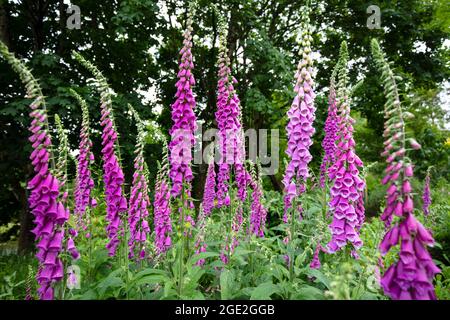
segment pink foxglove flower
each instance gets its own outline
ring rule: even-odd
[[[336,93],[335,83],[336,73],[338,68],[336,66],[332,74],[330,84],[328,106],[328,113],[324,128],[325,134],[322,144],[324,150],[324,154],[322,162],[320,168],[320,187],[324,188],[328,173],[328,169],[335,161],[335,155],[336,147],[335,142],[337,139],[337,129],[338,123]]]
[[[195,84],[194,76],[192,72],[194,67],[192,52],[191,53],[192,45],[192,21],[190,17],[187,22],[187,27],[184,35],[183,46],[180,52],[180,61],[178,75],[178,80],[176,84],[176,100],[172,106],[172,118],[173,124],[170,130],[171,140],[169,144],[170,177],[172,181],[171,195],[178,198],[181,195],[184,185],[189,189],[184,191],[189,195],[190,191],[190,184],[193,178],[191,166],[192,156],[192,148],[195,143],[195,139],[194,134],[197,127],[196,122],[196,117],[194,111],[196,104],[195,98],[191,89]]]
[[[124,175],[119,160],[120,149],[118,145],[118,134],[115,127],[112,103],[113,92],[109,87],[106,79],[100,71],[91,63],[79,54],[73,51],[73,56],[95,76],[94,81],[96,89],[100,92],[101,112],[100,124],[102,127],[102,143],[103,171],[103,179],[105,187],[106,213],[106,220],[107,222],[106,231],[109,241],[106,246],[110,256],[114,256],[120,241],[119,238],[119,233],[124,233],[121,214],[127,211],[127,201],[123,193]]]
[[[208,167],[207,175],[204,189],[203,200],[202,205],[204,213],[207,216],[211,214],[211,210],[215,207],[215,203],[214,202],[216,197],[215,186],[216,188],[215,173],[215,166],[214,161],[211,161]]]
[[[72,95],[78,100],[82,110],[82,122],[79,147],[79,153],[77,159],[77,175],[75,183],[75,189],[74,193],[75,201],[75,207],[74,212],[77,216],[77,220],[80,224],[81,228],[86,229],[87,225],[83,221],[84,215],[88,206],[94,207],[97,203],[92,199],[91,194],[94,184],[90,168],[94,161],[94,156],[91,150],[92,146],[92,142],[90,138],[90,129],[89,112],[86,103],[81,96],[78,95],[75,91],[71,90]]]
[[[285,190],[285,197],[284,220],[287,221],[288,210],[292,207],[292,200],[298,196],[306,190],[306,182],[309,176],[308,164],[312,159],[309,148],[312,144],[311,138],[315,132],[313,125],[315,118],[315,109],[314,104],[315,94],[313,90],[314,83],[313,78],[313,63],[310,46],[312,41],[310,32],[309,20],[306,15],[302,37],[302,47],[300,52],[301,58],[295,75],[296,83],[294,89],[295,93],[295,97],[290,108],[287,113],[288,119],[288,123],[286,127],[288,142],[286,153],[288,156],[289,161],[284,174],[283,182]],[[297,209],[301,210],[301,206]]]
[[[107,247],[110,256],[114,256],[119,244],[119,232],[122,227],[122,223],[120,213],[126,212],[127,208],[127,201],[123,194],[122,188],[124,181],[124,176],[115,152],[117,136],[113,123],[112,109],[104,102],[101,106],[101,124],[103,128],[102,139],[102,146],[104,178],[105,189],[106,209],[107,214],[106,219],[108,223],[106,229],[109,240]]]
[[[384,255],[393,247],[399,245],[399,259],[389,267],[384,273],[381,280],[381,285],[386,295],[395,300],[432,300],[436,299],[433,283],[434,275],[440,272],[439,268],[435,265],[426,247],[435,244],[432,235],[414,216],[413,192],[410,181],[413,176],[413,165],[404,152],[406,140],[405,122],[395,78],[390,66],[376,40],[372,40],[372,52],[374,59],[382,73],[385,94],[390,97],[385,106],[385,114],[386,118],[384,136],[386,138],[383,156],[387,158],[386,175],[383,179],[383,184],[388,184],[386,203],[386,207],[381,217],[388,229],[380,245],[380,251]]]
[[[316,248],[314,252],[313,258],[310,264],[310,268],[313,269],[320,269],[321,267],[321,263],[319,257],[319,255],[320,251],[324,251],[324,250],[319,242],[316,247]]]
[[[250,216],[250,232],[255,235],[259,237],[264,237],[264,232],[266,223],[267,215],[267,211],[262,202],[263,198],[263,194],[262,183],[260,175],[262,169],[258,162],[257,167],[257,174],[253,174],[250,184],[252,191],[251,213]]]
[[[167,151],[167,145],[164,148],[164,154],[160,169],[157,175],[155,187],[154,210],[155,245],[157,253],[161,254],[167,251],[171,247],[172,243],[171,239],[172,227],[170,213],[171,213],[170,200],[170,187],[168,175],[169,167]]]
[[[51,143],[44,97],[38,83],[26,66],[12,54],[4,44],[0,41],[0,53],[20,76],[26,88],[27,97],[34,99],[30,106],[31,111],[29,115],[32,119],[29,129],[31,135],[28,139],[32,145],[32,151],[30,157],[33,170],[33,178],[28,182],[27,187],[30,191],[28,200],[30,209],[34,217],[35,228],[31,232],[36,235],[37,245],[37,257],[39,265],[36,277],[39,285],[38,293],[41,300],[50,300],[54,298],[54,285],[63,279],[64,274],[63,265],[60,255],[63,250],[64,226],[69,217],[69,209],[64,206],[63,196],[60,192],[61,183],[53,174],[49,168],[52,156]]]
[[[146,255],[145,246],[150,230],[147,219],[148,217],[148,207],[150,204],[150,200],[148,196],[148,182],[144,167],[145,163],[144,159],[145,133],[145,127],[136,110],[130,107],[131,110],[137,123],[138,131],[138,135],[135,152],[136,156],[134,162],[134,172],[129,203],[128,218],[128,223],[130,232],[129,247],[130,251],[128,257],[133,258],[137,253],[142,260]]]
[[[241,116],[240,101],[235,90],[234,86],[237,82],[235,78],[231,75],[230,63],[225,43],[226,36],[224,32],[221,37],[219,52],[219,62],[217,108],[215,115],[219,131],[218,136],[220,157],[219,170],[217,180],[217,195],[218,207],[226,206],[230,205],[230,198],[228,193],[231,171],[234,165],[235,173],[235,178],[238,190],[237,196],[243,202],[247,197],[246,191],[249,181],[249,175],[245,169],[244,163],[245,159],[245,151],[243,130],[241,120]]]
[[[362,200],[365,184],[364,180],[360,178],[359,169],[364,165],[355,152],[355,142],[353,138],[353,125],[354,121],[350,115],[350,108],[348,96],[347,81],[347,63],[348,59],[347,46],[344,41],[341,46],[340,57],[340,66],[337,98],[339,110],[339,119],[337,131],[336,150],[336,162],[329,168],[329,177],[331,181],[331,200],[329,204],[330,210],[333,215],[333,221],[329,227],[332,234],[332,239],[327,245],[329,252],[333,253],[343,248],[349,243],[353,245],[354,249],[358,249],[362,246],[362,242],[359,236],[359,230],[364,220],[364,208]],[[357,256],[354,252],[353,256]]]

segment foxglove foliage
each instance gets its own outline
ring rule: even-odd
[[[114,118],[112,106],[112,97],[113,93],[108,86],[106,79],[98,69],[79,54],[73,51],[73,56],[95,76],[94,80],[95,86],[100,93],[101,107],[101,111],[102,141],[103,171],[103,177],[105,188],[106,212],[107,212],[106,219],[108,223],[106,230],[109,241],[106,246],[110,256],[114,256],[120,242],[119,238],[119,234],[124,232],[121,218],[121,214],[127,211],[127,201],[123,193],[124,175],[116,151],[116,147],[118,154],[120,151],[117,140],[118,136],[114,122]]]
[[[359,236],[359,230],[364,220],[364,208],[362,200],[365,183],[360,177],[359,168],[362,168],[363,164],[359,157],[355,153],[355,142],[353,138],[353,127],[354,119],[351,118],[350,114],[349,93],[347,87],[348,83],[347,66],[348,56],[346,43],[344,41],[341,46],[340,55],[340,65],[337,98],[337,103],[339,110],[339,118],[336,139],[336,156],[335,163],[329,168],[329,177],[331,181],[331,189],[330,187],[331,199],[329,205],[333,218],[330,228],[332,235],[332,239],[327,245],[329,252],[333,253],[341,249],[346,246],[347,242],[351,243],[356,250],[362,246],[362,242]],[[356,256],[355,252],[352,256]]]
[[[176,84],[176,100],[172,107],[172,117],[173,125],[170,131],[171,139],[169,146],[170,154],[169,158],[170,164],[170,177],[172,181],[171,195],[178,198],[182,193],[183,185],[187,187],[186,193],[189,195],[190,191],[190,183],[194,177],[191,169],[192,149],[195,143],[194,133],[197,127],[194,111],[196,104],[195,98],[192,91],[192,87],[196,84],[192,71],[194,67],[193,58],[191,51],[192,47],[192,18],[189,16],[186,29],[184,35],[183,46],[180,52],[181,56],[178,75],[178,80]]]
[[[301,58],[295,75],[296,81],[294,90],[296,94],[291,106],[287,113],[288,119],[288,123],[286,127],[288,142],[286,153],[289,159],[283,180],[285,191],[285,196],[284,221],[287,221],[288,209],[292,207],[292,202],[294,198],[298,196],[306,190],[306,182],[309,176],[308,164],[312,159],[309,149],[312,143],[311,137],[316,132],[312,125],[315,118],[315,109],[314,104],[315,94],[313,90],[314,83],[313,78],[313,63],[310,46],[312,41],[310,31],[309,17],[305,13],[302,29],[300,54]]]
[[[83,222],[84,215],[88,206],[96,207],[96,201],[90,196],[94,185],[90,168],[94,161],[94,155],[91,150],[92,146],[92,142],[90,138],[90,128],[89,111],[86,102],[78,93],[71,89],[72,96],[77,100],[81,107],[82,111],[82,121],[79,146],[79,153],[77,159],[77,175],[75,183],[75,189],[74,193],[75,201],[75,207],[74,212],[77,216],[81,228],[86,229],[86,226]]]
[[[333,71],[330,82],[328,106],[328,113],[324,128],[325,134],[322,144],[324,150],[324,154],[322,162],[320,168],[320,187],[324,188],[328,173],[328,169],[335,161],[335,155],[336,147],[335,142],[337,139],[337,130],[338,122],[336,100],[336,95],[335,80],[338,67],[337,65]]]
[[[413,165],[410,159],[406,156],[407,140],[405,129],[405,119],[412,115],[403,111],[401,105],[395,77],[377,41],[372,39],[372,53],[375,61],[381,72],[381,76],[387,101],[385,105],[385,125],[384,136],[386,140],[384,144],[385,148],[382,155],[387,158],[386,175],[383,179],[382,184],[389,184],[386,200],[386,207],[381,217],[388,229],[380,245],[380,251],[384,255],[394,246],[399,245],[399,259],[384,272],[381,281],[381,285],[385,293],[393,299],[398,300],[421,300],[436,299],[433,284],[434,275],[440,271],[433,261],[426,247],[435,244],[432,235],[414,216],[413,192],[410,181],[413,176]],[[415,140],[409,139],[411,147],[416,150]],[[392,225],[394,216],[397,216],[396,222]]]
[[[51,144],[44,98],[39,85],[25,65],[11,54],[6,46],[0,41],[0,53],[19,75],[26,87],[27,97],[34,99],[30,106],[31,110],[30,115],[32,119],[29,129],[31,134],[29,140],[32,144],[32,151],[30,158],[33,168],[34,176],[28,183],[27,187],[30,191],[29,200],[29,206],[33,215],[36,226],[32,231],[36,237],[38,250],[36,256],[39,262],[39,267],[36,275],[39,286],[38,292],[40,299],[49,300],[54,299],[54,284],[62,280],[64,275],[63,265],[60,254],[63,250],[64,224],[69,219],[69,209],[64,206],[60,194],[61,183],[52,173],[49,169],[52,156]]]
[[[158,171],[155,187],[154,212],[155,244],[156,250],[158,254],[166,252],[172,244],[171,239],[172,228],[170,215],[171,211],[170,204],[170,185],[168,177],[169,165],[167,151],[168,153],[167,146],[165,146],[163,158],[159,172]]]
[[[428,215],[430,211],[429,212],[429,208],[431,204],[431,199],[430,180],[431,178],[430,169],[427,170],[427,175],[426,175],[423,193],[422,197],[423,203],[423,211],[425,215]]]
[[[134,171],[130,197],[129,201],[128,220],[128,224],[130,233],[129,244],[129,258],[133,258],[136,254],[136,250],[142,260],[146,256],[145,247],[146,241],[150,230],[147,219],[148,217],[148,207],[150,204],[150,200],[148,196],[148,182],[144,167],[144,150],[146,133],[145,132],[145,127],[137,112],[130,106],[129,106],[137,124],[138,134],[136,146],[135,150]]]

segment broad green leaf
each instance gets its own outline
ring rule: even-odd
[[[251,295],[250,299],[253,300],[270,300],[271,295],[275,293],[279,290],[277,285],[276,285],[271,282],[267,282],[259,285],[254,289]]]
[[[220,277],[220,278],[221,300],[227,300],[232,298],[232,295],[234,283],[234,274],[232,270],[230,270],[226,269],[221,272]]]

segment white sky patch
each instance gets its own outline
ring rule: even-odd
[[[427,48],[426,43],[423,41],[418,41],[418,40],[414,42],[414,49],[416,53],[426,53],[428,51]]]

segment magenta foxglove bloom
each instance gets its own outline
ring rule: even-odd
[[[263,196],[260,184],[253,181],[251,182],[252,194],[251,212],[250,219],[250,232],[254,234],[259,237],[264,237],[264,232],[266,221],[267,215],[267,211],[261,202],[262,196]]]
[[[119,244],[119,233],[122,227],[122,222],[120,214],[127,211],[127,201],[123,194],[122,188],[124,181],[124,176],[115,152],[117,135],[114,125],[114,120],[111,108],[105,101],[101,106],[101,125],[103,128],[102,139],[103,171],[103,176],[105,187],[106,211],[107,212],[106,219],[108,223],[106,230],[109,241],[106,247],[110,256],[114,256]]]
[[[194,111],[196,104],[195,98],[192,91],[192,87],[196,84],[192,71],[194,67],[193,58],[191,51],[192,47],[192,35],[191,18],[189,18],[184,36],[183,47],[180,51],[181,58],[179,66],[178,79],[176,86],[176,100],[172,107],[172,117],[173,125],[170,130],[171,140],[169,144],[170,177],[172,181],[172,187],[171,192],[172,196],[176,197],[180,196],[184,185],[189,185],[193,178],[193,174],[191,169],[192,153],[192,148],[195,143],[195,139],[194,134],[197,127],[196,122],[196,117]]]
[[[114,122],[112,103],[112,90],[108,87],[107,80],[97,68],[78,53],[73,50],[73,57],[89,70],[95,77],[94,82],[97,89],[100,93],[101,99],[101,114],[100,123],[102,127],[102,144],[103,172],[103,180],[105,188],[106,216],[107,225],[106,231],[109,241],[106,246],[110,256],[114,256],[119,244],[119,232],[123,234],[126,230],[123,230],[121,215],[128,210],[127,201],[123,193],[124,175],[116,152],[118,134]],[[117,151],[120,156],[120,149]]]
[[[30,115],[33,119],[30,128],[32,134],[29,139],[32,144],[33,150],[30,157],[33,167],[35,175],[28,183],[28,189],[30,190],[29,205],[33,215],[36,226],[32,231],[35,235],[38,242],[37,245],[38,250],[36,256],[39,262],[39,269],[37,273],[37,279],[39,286],[38,292],[41,300],[50,300],[54,298],[54,290],[51,284],[62,280],[64,275],[63,264],[59,254],[63,251],[64,231],[64,224],[69,218],[69,209],[65,207],[60,197],[60,183],[52,174],[49,170],[49,164],[51,140],[46,127],[47,115],[42,107],[43,101],[43,97],[38,97],[31,105],[32,110]]]
[[[423,211],[425,215],[428,215],[430,211],[429,212],[429,208],[431,204],[432,198],[431,200],[430,181],[430,171],[428,170],[425,180],[425,181],[422,198],[423,202]]]
[[[322,249],[322,251],[324,250],[322,247],[320,243],[318,243],[314,252],[313,258],[310,264],[310,268],[313,269],[320,269],[321,265],[320,259],[319,258],[319,254]]]
[[[221,45],[219,52],[219,63],[217,103],[217,110],[215,115],[218,126],[218,137],[219,151],[221,156],[219,164],[219,170],[217,178],[217,208],[230,205],[230,198],[228,192],[231,171],[233,166],[235,170],[235,180],[238,188],[237,197],[243,202],[247,197],[246,191],[249,181],[249,175],[246,170],[244,165],[245,157],[245,150],[243,130],[241,122],[241,116],[240,101],[235,90],[234,86],[237,82],[235,78],[231,75],[230,63],[225,44],[224,35],[221,35]]]
[[[161,178],[157,180],[155,188],[154,211],[155,242],[156,251],[159,254],[166,252],[170,247],[172,243],[170,235],[172,231],[172,228],[170,214],[171,211],[170,206],[170,190],[167,181]]]
[[[128,217],[128,221],[130,233],[129,246],[129,258],[133,258],[137,252],[141,259],[145,258],[145,246],[150,230],[147,219],[148,217],[148,207],[150,204],[150,200],[148,196],[148,184],[144,169],[144,160],[145,132],[141,121],[135,110],[133,108],[132,110],[138,123],[138,140],[136,146],[134,165],[134,171],[129,204]]]
[[[335,161],[335,155],[336,147],[335,142],[337,139],[337,134],[338,118],[337,114],[335,80],[337,70],[337,66],[333,71],[330,83],[328,106],[328,115],[326,120],[324,128],[325,134],[322,144],[324,150],[324,154],[322,162],[320,168],[320,187],[324,188],[328,173],[328,169]]]
[[[439,268],[435,265],[426,247],[435,244],[431,233],[413,216],[414,209],[413,192],[410,181],[413,176],[413,165],[410,158],[406,156],[406,146],[405,115],[402,109],[394,75],[377,41],[372,40],[372,51],[374,59],[382,73],[385,95],[390,96],[385,107],[385,128],[383,136],[387,139],[384,143],[385,148],[382,156],[386,157],[387,165],[386,174],[382,181],[383,184],[388,184],[385,209],[381,217],[388,229],[380,245],[380,251],[384,255],[393,247],[399,245],[399,259],[389,267],[384,273],[381,280],[381,285],[386,295],[395,300],[432,300],[436,299],[433,283],[434,274],[441,272]],[[411,145],[415,150],[414,140],[410,140]],[[392,220],[396,217],[396,223]]]
[[[95,206],[96,202],[91,197],[91,192],[94,186],[94,182],[92,178],[90,167],[94,160],[94,154],[91,152],[92,144],[90,137],[89,111],[85,102],[77,93],[73,92],[73,93],[80,103],[82,110],[82,124],[80,136],[79,153],[77,160],[77,177],[75,183],[75,192],[74,190],[75,205],[74,212],[77,216],[82,228],[86,229],[87,226],[83,224],[83,216],[88,206]]]
[[[347,46],[344,41],[341,46],[340,59],[340,67],[338,89],[339,122],[337,130],[336,151],[336,162],[329,168],[329,177],[331,181],[331,200],[329,203],[330,210],[333,215],[333,221],[329,227],[332,234],[332,239],[327,245],[329,252],[333,253],[341,249],[346,246],[348,242],[352,244],[354,249],[358,249],[362,246],[362,242],[359,236],[359,231],[364,220],[363,192],[365,188],[365,181],[360,177],[359,170],[363,165],[359,157],[355,154],[355,142],[353,138],[353,123],[355,122],[350,115],[350,108],[348,99],[347,80],[347,63],[348,59]]]
[[[309,20],[306,18],[302,38],[301,58],[295,75],[296,81],[294,89],[296,94],[291,106],[287,113],[288,119],[288,123],[286,127],[288,142],[286,153],[289,159],[283,180],[285,191],[285,197],[284,220],[287,221],[288,210],[292,207],[292,200],[298,196],[306,190],[306,182],[309,176],[308,165],[312,158],[309,149],[312,143],[311,137],[315,132],[313,125],[315,118],[315,109],[314,104],[315,94],[313,90],[314,83],[313,78],[313,64],[310,45],[312,41],[310,33]]]
[[[215,172],[215,166],[214,161],[211,161],[208,167],[207,175],[204,190],[202,206],[205,215],[210,215],[211,211],[215,206],[215,203],[214,203],[216,195],[215,187],[216,183],[215,178],[216,177]]]

